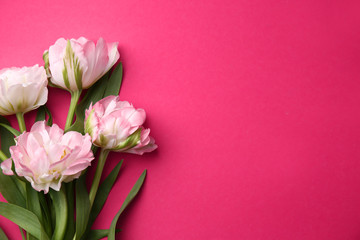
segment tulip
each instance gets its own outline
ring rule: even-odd
[[[66,40],[63,37],[57,40],[54,45],[50,46],[49,51],[44,54],[45,63],[49,65],[49,72],[51,75],[50,82],[55,85],[73,92],[88,88],[94,84],[98,80],[116,63],[119,58],[119,53],[117,47],[118,43],[107,43],[101,38],[95,43],[81,36],[78,40],[74,39]]]
[[[46,73],[44,68],[37,65],[31,67],[15,68],[8,68],[0,70],[0,115],[8,115],[20,113],[25,113],[35,109],[47,102],[48,93],[47,84],[48,83]]]
[[[90,163],[94,158],[91,148],[92,145],[90,136],[86,134],[85,137],[79,133],[70,131],[64,134],[63,130],[59,128],[56,124],[50,127],[45,124],[45,121],[35,123],[32,127],[30,132],[25,132],[17,137],[15,146],[10,147],[11,158],[4,161],[1,165],[4,174],[13,176],[12,163],[15,167],[15,171],[17,175],[23,177],[30,182],[33,188],[38,191],[48,192],[50,187],[59,192],[62,182],[69,182],[79,177],[82,171],[92,164]]]
[[[157,148],[154,139],[149,136],[150,129],[145,130],[142,126],[146,118],[146,112],[142,109],[135,109],[128,101],[120,101],[118,96],[109,96],[97,102],[94,106],[90,105],[89,109],[85,113],[86,118],[85,121],[85,130],[91,137],[94,145],[98,146],[104,149],[121,152],[128,152],[142,155],[143,153],[152,151]]]
[[[146,152],[151,152],[157,148],[154,139],[149,136],[150,129],[144,129],[142,125],[146,119],[146,115],[144,109],[135,109],[128,101],[120,101],[118,96],[109,96],[90,106],[85,112],[85,132],[89,134],[91,137],[93,144],[101,148],[99,159],[92,186],[91,187],[89,197],[91,206],[93,204],[96,194],[102,173],[109,151],[126,152],[133,153],[141,155]]]
[[[68,130],[73,121],[75,108],[80,96],[82,89],[86,89],[90,87],[106,73],[110,70],[112,66],[116,63],[119,58],[119,53],[117,47],[117,43],[107,43],[101,38],[95,43],[81,36],[78,40],[74,39],[66,40],[63,37],[57,40],[54,45],[50,46],[49,51],[45,51],[43,56],[51,84],[70,91],[71,95],[71,101],[65,126],[65,130]]]

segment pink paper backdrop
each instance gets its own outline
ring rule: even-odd
[[[124,231],[117,235],[122,240],[143,239],[250,239],[312,239],[317,240],[360,239],[360,116],[359,112],[360,94],[360,5],[354,1],[268,1],[262,0],[240,1],[232,0],[176,1],[87,1],[0,1],[0,68],[25,65],[42,64],[42,54],[58,37],[73,38],[83,36],[95,40],[102,36],[108,41],[117,41],[125,71],[120,97],[147,111],[148,118],[146,126],[150,127],[159,147],[157,151],[142,157],[112,153],[108,163],[109,168],[124,157],[125,163],[119,179],[103,211],[96,224],[97,228],[108,228],[113,217],[135,181],[144,169],[148,169],[148,176],[141,194],[120,220],[119,226]],[[58,124],[64,126],[69,96],[66,92],[50,90],[50,107]],[[19,239],[18,228],[10,222],[0,217],[0,225],[12,239]]]

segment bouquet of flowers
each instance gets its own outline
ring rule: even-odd
[[[59,39],[43,54],[44,66],[1,69],[0,74],[0,130],[1,145],[0,156],[1,161],[0,182],[0,192],[7,202],[0,202],[0,214],[18,225],[23,239],[60,240],[93,240],[107,237],[111,240],[115,239],[117,219],[140,190],[146,175],[146,170],[142,173],[117,213],[108,229],[92,229],[92,225],[100,212],[118,175],[122,162],[118,163],[100,184],[100,180],[107,157],[110,151],[132,153],[141,155],[157,148],[154,139],[149,136],[150,130],[143,127],[146,116],[144,109],[137,109],[127,101],[120,101],[118,96],[122,78],[122,63],[115,65],[119,58],[117,43],[107,43],[101,38],[95,43],[83,37],[76,39]],[[71,100],[64,130],[52,122],[52,116],[46,105],[48,97],[48,86],[61,88],[70,92]],[[88,193],[86,184],[87,170],[97,157],[97,167]],[[29,132],[26,128],[24,113],[37,109],[35,122]],[[4,116],[16,114],[19,130],[13,128]],[[0,240],[8,239],[0,228]]]

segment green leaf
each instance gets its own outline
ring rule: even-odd
[[[31,186],[29,182],[27,183],[26,184],[26,188],[27,202],[26,200],[27,209],[34,213],[38,218],[41,224],[43,223],[42,220],[42,214],[39,199],[38,194]],[[36,238],[34,236],[30,235],[29,237],[28,235],[28,240],[36,240]]]
[[[21,133],[17,130],[13,128],[9,125],[2,123],[0,123],[0,126],[4,128],[8,131],[13,135],[15,136],[19,136]]]
[[[24,234],[24,230],[20,227],[19,228],[20,232],[22,239],[22,240],[26,240],[26,238]]]
[[[49,126],[52,126],[53,122],[52,115],[50,111],[47,107],[48,106],[44,105],[40,107],[39,107],[37,111],[36,120],[35,118],[36,123],[38,121],[42,121],[46,119],[46,114],[48,117],[47,125]]]
[[[109,230],[107,229],[94,229],[96,230],[91,230],[89,235],[87,239],[88,240],[98,240],[106,237],[107,235],[108,237]],[[116,229],[116,233],[121,231],[120,229]]]
[[[38,196],[41,210],[42,216],[42,222],[41,222],[48,236],[52,236],[52,222],[50,210],[49,206],[50,202],[48,199],[49,195],[45,194],[42,192],[38,192]]]
[[[81,103],[82,115],[85,116],[84,111],[88,108],[91,103],[95,103],[103,98],[105,90],[108,85],[110,73],[110,71],[107,73],[97,82],[88,90],[86,95],[85,95],[84,99]]]
[[[146,176],[147,170],[144,170],[144,171],[139,178],[135,184],[126,198],[120,209],[112,221],[109,231],[108,240],[115,240],[115,235],[116,225],[119,218],[121,214],[131,202],[135,197],[138,193],[144,181]]]
[[[87,239],[88,234],[87,234],[90,230],[92,225],[96,219],[96,218],[102,209],[112,188],[112,187],[118,176],[123,160],[121,160],[113,169],[103,182],[100,185],[97,193],[91,210],[89,219],[86,232],[83,237],[82,239]]]
[[[86,175],[84,174],[77,180],[76,181],[76,230],[75,239],[77,240],[81,238],[86,229],[90,212],[90,206],[89,195],[86,189]]]
[[[2,171],[0,171],[0,191],[3,196],[8,202],[25,208],[26,206],[25,193],[24,195],[25,191],[23,188],[21,191],[21,185],[16,184],[16,181],[21,182],[14,176],[10,176],[4,175]]]
[[[42,107],[44,106],[42,106],[38,108],[35,120],[35,122],[40,121],[42,121],[46,119],[46,113],[44,108]]]
[[[119,93],[122,81],[123,75],[123,67],[121,61],[114,69],[112,73],[110,78],[103,96],[103,98],[109,96],[109,95],[113,95],[117,96]]]
[[[39,199],[38,192],[32,188],[30,182],[26,183],[27,204],[27,209],[31,211],[37,216],[41,223],[42,217],[41,207],[40,204]]]
[[[28,232],[26,234],[26,239],[29,240],[37,240],[37,238],[32,235]]]
[[[0,227],[0,239],[3,240],[8,240],[8,239],[6,235],[2,229]]]
[[[11,133],[6,129],[2,127],[0,129],[1,148],[5,155],[10,156],[9,147],[15,145],[14,137],[12,133]],[[11,126],[11,125],[7,119],[2,116],[0,116],[0,123],[2,123],[6,125]]]
[[[71,181],[73,182],[65,183],[66,187],[67,202],[68,208],[68,212],[67,229],[64,239],[73,239],[73,238],[75,234],[75,226],[74,213],[75,209],[74,192],[74,187],[75,181]]]
[[[67,224],[66,224],[68,216],[68,210],[66,193],[65,186],[60,187],[60,191],[56,191],[52,189],[51,188],[49,192],[52,200],[56,218],[55,228],[54,230],[53,239],[64,239],[64,238],[66,231]]]
[[[26,209],[9,203],[1,202],[0,203],[0,215],[1,215],[18,225],[26,231],[28,232],[35,237],[42,240],[49,240],[49,238],[44,231],[42,226],[41,225],[39,220],[35,214],[30,211]]]

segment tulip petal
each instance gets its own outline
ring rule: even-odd
[[[100,38],[94,49],[94,43],[89,41],[89,42],[84,45],[84,51],[85,55],[88,59],[89,65],[88,71],[84,74],[84,78],[87,79],[98,79],[102,76],[107,72],[107,69],[106,69],[109,57],[108,58],[108,53],[107,46],[104,40],[105,39]],[[85,88],[90,87],[93,83],[92,81],[88,81],[83,83]]]
[[[1,163],[1,168],[4,174],[7,175],[14,175],[13,171],[11,170],[12,166],[12,159],[10,158],[6,160]]]

